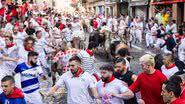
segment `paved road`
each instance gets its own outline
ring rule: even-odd
[[[130,64],[131,66],[131,70],[136,74],[140,74],[138,73],[142,72],[141,68],[139,64],[139,58],[143,55],[147,53],[154,55],[156,55],[154,54],[158,51],[154,49],[148,49],[145,47],[145,43],[144,42],[141,44],[133,44],[133,48],[130,49],[130,52],[133,57],[135,57],[131,60]],[[107,59],[102,49],[100,49],[98,54],[96,55],[95,56],[96,60],[97,59],[96,65],[99,67],[104,64],[111,64],[111,60]],[[66,98],[62,99],[63,100],[58,100],[55,98],[50,98],[44,101],[47,102],[44,104],[66,104]],[[43,83],[46,85],[43,85],[45,88],[43,88],[44,92],[48,90],[45,89],[47,84],[48,82]],[[137,96],[138,97],[140,97],[139,93]]]
[[[156,49],[150,48],[149,49],[145,47],[145,43],[144,42],[141,44],[133,44],[133,48],[129,48],[131,49],[129,50],[131,54],[131,55],[133,58],[130,63],[131,67],[131,69],[134,73],[138,74],[142,71],[139,63],[139,59],[142,55],[146,54],[150,54],[155,56],[156,52],[157,54],[158,52]],[[105,55],[102,50],[99,50],[100,53],[99,54],[95,56],[98,62],[97,62],[100,67],[102,64],[107,64],[107,63],[111,64],[111,60],[107,59]]]

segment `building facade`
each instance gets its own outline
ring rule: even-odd
[[[131,0],[129,4],[131,10],[130,11],[130,15],[134,17],[138,16],[141,17],[145,18],[146,20],[148,17],[149,4],[149,0]]]
[[[169,14],[169,19],[171,19],[172,21],[172,19],[177,21],[177,24],[179,24],[183,22],[184,20],[185,22],[185,0],[152,0],[150,4],[150,17],[156,17],[156,15],[160,13],[160,14],[165,15],[165,14]]]

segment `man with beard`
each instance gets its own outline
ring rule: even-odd
[[[133,97],[134,96],[133,92],[126,87],[122,82],[121,80],[116,79],[113,75],[114,70],[113,66],[112,66],[108,64],[106,65],[102,65],[104,66],[100,67],[101,73],[101,78],[102,80],[98,82],[96,88],[97,86],[97,90],[101,98],[102,102],[101,104],[124,104],[123,99],[129,99]]]
[[[163,97],[163,99],[164,103],[169,104],[185,104],[185,100],[183,99],[181,99],[179,98],[181,93],[181,89],[180,85],[170,81],[165,81],[162,86],[162,90],[161,94]]]
[[[14,71],[16,72],[14,73],[20,73],[21,75],[21,86],[23,93],[24,91],[25,97],[27,101],[28,102],[32,104],[42,104],[42,98],[40,94],[39,93],[39,85],[38,76],[40,76],[44,79],[46,79],[46,78],[43,74],[42,68],[38,65],[37,66],[38,53],[32,51],[28,53],[28,61],[26,62],[24,62],[20,64],[18,64]]]
[[[127,69],[126,64],[126,60],[123,58],[118,58],[115,62],[115,67],[114,72],[115,70],[114,76],[119,79],[127,83],[129,87],[135,80],[136,82],[137,76],[136,75]],[[134,98],[128,100],[124,100],[124,103],[127,104],[137,104],[137,100],[135,95]]]
[[[100,102],[97,91],[95,87],[95,82],[94,82],[92,77],[89,73],[82,70],[82,68],[80,68],[80,65],[81,61],[79,57],[75,56],[74,56],[70,58],[69,63],[69,67],[70,71],[67,72],[62,75],[59,79],[59,80],[56,85],[49,90],[50,91],[43,95],[45,95],[45,97],[47,97],[51,95],[55,92],[61,87],[65,87],[67,90],[67,95],[68,93],[67,100],[67,104],[94,104],[91,98],[90,99],[90,95],[89,90],[91,93],[92,97],[93,97],[96,104],[100,104]]]

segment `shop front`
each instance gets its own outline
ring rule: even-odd
[[[146,19],[148,18],[148,6],[149,8],[148,4],[148,0],[131,0],[130,5],[129,5],[131,9],[131,11],[130,11],[132,16],[134,17],[138,16],[143,18]]]
[[[151,4],[152,7],[153,5],[153,11],[155,11],[153,15],[155,17],[157,17],[161,15],[162,19],[163,19],[163,23],[164,23],[171,20],[176,20],[177,22],[177,24],[181,24],[184,20],[185,22],[185,12],[184,14],[185,10],[184,12],[185,8],[185,0],[154,0]],[[165,19],[167,20],[164,20]]]

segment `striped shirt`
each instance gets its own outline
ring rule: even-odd
[[[39,74],[41,77],[43,74],[42,68],[39,66],[38,65],[34,66],[28,66],[25,62],[20,64],[15,68],[14,72],[15,71],[16,73],[20,73],[21,75],[21,86],[24,93],[28,94],[33,92],[39,89],[39,83],[38,78]]]
[[[97,70],[97,69],[94,63],[95,63],[95,59],[93,55],[91,55],[93,54],[87,51],[89,50],[84,50],[86,51],[82,51],[77,54],[77,55],[81,60],[81,68],[86,71],[92,74],[93,73],[98,73]]]

